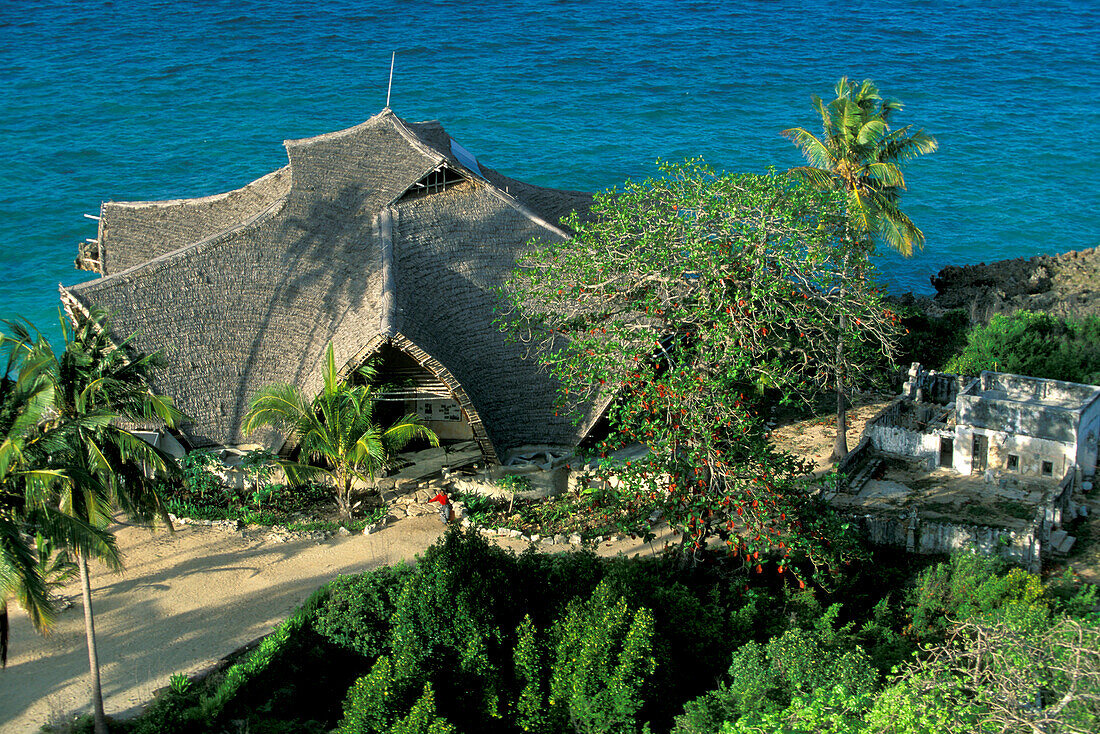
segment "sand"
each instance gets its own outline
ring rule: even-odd
[[[351,574],[413,558],[439,538],[444,529],[434,515],[403,519],[370,536],[335,536],[322,542],[310,540],[273,541],[265,532],[252,537],[226,528],[186,525],[172,533],[120,526],[116,533],[127,565],[122,573],[112,573],[101,567],[92,569],[93,603],[106,714],[121,717],[135,715],[175,673],[193,674],[210,668],[223,657],[265,634],[291,613],[316,589],[339,574]],[[47,638],[36,634],[21,609],[13,608],[10,655],[7,669],[0,672],[0,731],[9,734],[37,731],[44,723],[62,723],[77,714],[90,712],[87,660],[79,584],[73,581],[62,592],[76,603],[60,615],[53,631]],[[626,539],[599,547],[600,555],[650,553],[654,547]],[[498,539],[501,544],[522,551],[524,544],[512,539]],[[548,550],[568,550],[555,545]]]

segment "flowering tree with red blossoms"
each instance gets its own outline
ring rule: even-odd
[[[595,448],[596,474],[614,488],[622,529],[649,536],[652,511],[658,508],[692,551],[718,539],[758,572],[771,561],[780,572],[795,572],[794,562],[834,568],[856,548],[843,526],[815,495],[809,466],[774,447],[760,412],[765,394],[788,402],[829,386],[839,371],[851,381],[862,365],[837,363],[838,357],[875,350],[889,354],[895,319],[870,279],[869,250],[847,228],[843,199],[832,192],[817,191],[785,173],[717,175],[698,160],[661,166],[662,176],[597,195],[589,217],[565,220],[574,237],[563,243],[538,243],[503,288],[510,307],[500,320],[562,382],[562,410],[605,405],[610,435]],[[645,444],[650,450],[640,458],[620,463],[610,453],[630,444]]]

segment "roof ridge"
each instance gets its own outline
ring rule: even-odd
[[[363,128],[388,115],[393,115],[393,112],[387,107],[364,121],[344,129],[322,133],[318,135],[299,138],[292,138],[284,139],[283,143],[284,147],[310,142],[328,140],[337,138],[352,134],[359,131]]]
[[[236,188],[205,196],[155,200],[116,201],[112,200],[101,203],[101,215],[103,206],[110,206],[134,208],[152,206],[165,207],[191,203],[206,203],[226,198],[236,193],[243,192],[258,183],[267,179],[272,178],[285,171],[289,171],[290,167],[289,161],[287,164],[250,181],[242,186]]]
[[[270,216],[286,204],[286,195],[274,202],[266,209],[248,220],[228,229],[221,231],[202,240],[187,244],[176,249],[162,254],[158,256],[115,273],[108,274],[96,279],[82,282],[71,287],[79,292],[85,290],[85,287],[98,286],[111,283],[122,278],[144,270],[155,271],[170,261],[199,248],[213,247],[235,236],[245,229],[263,218]]]

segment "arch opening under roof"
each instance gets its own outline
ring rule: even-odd
[[[441,444],[474,440],[485,459],[492,464],[499,464],[500,460],[486,433],[480,417],[465,390],[447,368],[398,331],[388,339],[379,337],[371,340],[358,354],[346,363],[341,373],[342,378],[356,380],[354,372],[368,360],[375,360],[379,371],[377,380],[379,399],[376,409],[377,422],[384,426],[405,415],[414,413],[439,436]]]

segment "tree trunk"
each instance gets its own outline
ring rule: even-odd
[[[0,667],[6,667],[7,656],[8,652],[9,630],[9,618],[6,600],[0,598]]]
[[[837,415],[836,420],[837,434],[830,460],[838,462],[844,459],[848,455],[846,410],[848,406],[846,398],[844,382],[844,354],[843,335],[848,325],[847,316],[842,313],[839,319],[839,327],[836,351],[836,368],[835,383],[837,403]]]
[[[847,402],[842,382],[838,379],[836,391],[837,405],[836,427],[837,433],[832,454],[830,460],[838,462],[844,459],[849,453],[846,436],[847,430],[846,414]]]
[[[837,403],[837,417],[836,422],[837,432],[830,460],[838,463],[848,456],[846,411],[848,407],[845,392],[845,370],[844,335],[848,327],[848,321],[847,314],[842,311],[838,319],[838,329],[836,349],[835,376],[835,384]],[[842,273],[847,279],[850,256],[847,251],[844,256]],[[844,302],[846,281],[842,280],[840,288],[840,299]]]
[[[348,522],[352,521],[351,503],[352,485],[352,479],[346,479],[340,478],[336,494],[336,502],[340,519]]]
[[[78,559],[81,581],[85,622],[86,637],[91,677],[94,715],[94,728],[95,734],[107,734],[107,729],[103,704],[98,657],[95,639],[93,613],[91,603],[90,581],[86,556],[80,555]]]

